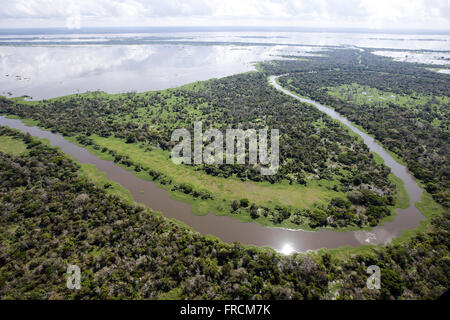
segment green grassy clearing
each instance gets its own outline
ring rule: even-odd
[[[26,144],[21,140],[13,138],[14,137],[8,136],[0,136],[0,152],[13,155],[15,156],[27,154]]]
[[[372,87],[364,86],[354,83],[351,84],[343,85],[336,87],[327,87],[327,94],[361,105],[386,105],[389,103],[394,103],[406,108],[412,108],[420,105],[424,105],[434,99],[443,104],[448,104],[450,101],[450,97],[444,96],[434,97],[421,94],[405,95],[401,95],[390,92],[382,91]]]

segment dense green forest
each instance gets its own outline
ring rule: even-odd
[[[216,299],[314,299],[335,298],[372,299],[416,298],[423,299],[436,298],[449,287],[449,235],[450,227],[448,213],[434,218],[429,229],[402,243],[369,249],[363,253],[354,254],[341,258],[330,251],[284,256],[268,249],[246,247],[239,244],[226,244],[216,239],[202,236],[141,206],[133,205],[108,193],[107,187],[98,187],[80,175],[80,166],[59,151],[29,136],[0,126],[0,137],[9,141],[9,148],[0,149],[0,299],[114,299],[118,298],[137,299],[197,298]],[[78,264],[82,273],[81,290],[66,289],[66,270],[68,264]],[[380,266],[382,274],[382,290],[370,290],[366,288],[367,266],[374,264]]]
[[[30,104],[6,99],[0,99],[0,113],[10,114],[25,118],[37,120],[40,126],[73,137],[80,143],[112,156],[116,162],[139,171],[147,171],[151,178],[170,190],[190,195],[195,199],[216,199],[222,197],[219,192],[211,192],[208,185],[200,187],[186,183],[176,183],[170,169],[164,172],[158,168],[151,168],[109,146],[94,141],[94,137],[112,137],[121,139],[131,145],[140,145],[150,156],[154,150],[170,151],[175,143],[169,139],[174,129],[185,127],[192,131],[194,121],[202,120],[204,129],[215,128],[223,130],[230,128],[254,129],[275,128],[280,130],[280,169],[276,175],[268,176],[261,175],[258,166],[248,165],[199,165],[191,167],[213,177],[224,178],[234,177],[244,181],[279,183],[308,186],[316,184],[326,185],[333,194],[328,202],[302,208],[282,203],[275,205],[246,198],[245,194],[230,200],[227,209],[231,216],[238,214],[265,221],[273,225],[288,222],[291,226],[322,227],[373,226],[391,214],[396,201],[397,188],[388,176],[390,171],[385,165],[376,162],[366,145],[337,122],[309,105],[301,103],[271,87],[263,73],[253,72],[191,84],[180,88],[160,91],[119,95],[109,95],[99,92],[69,96]]]
[[[448,75],[428,70],[432,65],[395,62],[388,58],[375,55],[367,49],[363,51],[357,50],[342,50],[328,51],[321,57],[312,57],[306,61],[300,60],[279,61],[262,64],[262,69],[268,74],[287,74],[278,80],[286,88],[301,95],[306,96],[325,105],[330,106],[354,123],[364,128],[391,151],[401,157],[415,176],[423,182],[427,191],[431,193],[436,201],[447,207],[450,205],[450,162],[449,158],[450,148],[450,96]],[[376,95],[369,97],[371,93]]]

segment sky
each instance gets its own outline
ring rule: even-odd
[[[270,26],[324,28],[344,28],[437,30],[450,31],[450,0],[0,0],[0,28],[62,27],[72,29],[78,29],[82,27],[101,27],[112,26],[116,27],[169,26]]]

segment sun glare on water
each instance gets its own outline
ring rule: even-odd
[[[295,251],[291,244],[287,243],[286,244],[285,243],[280,251],[281,253],[285,255],[289,255],[293,253],[294,251],[295,253]]]

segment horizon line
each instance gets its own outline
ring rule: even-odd
[[[136,31],[149,31],[152,29],[174,29],[170,31],[194,30],[199,32],[212,31],[224,31],[228,30],[239,31],[252,31],[256,32],[260,31],[305,32],[319,32],[341,33],[345,32],[364,33],[378,33],[419,34],[450,35],[450,30],[446,29],[424,29],[402,28],[383,28],[349,27],[328,27],[276,26],[231,26],[226,25],[220,26],[178,26],[174,25],[172,26],[89,26],[71,29],[66,27],[0,27],[0,33],[10,31],[54,31],[60,33],[74,33],[86,31],[108,30],[113,31],[128,30],[132,29]]]

